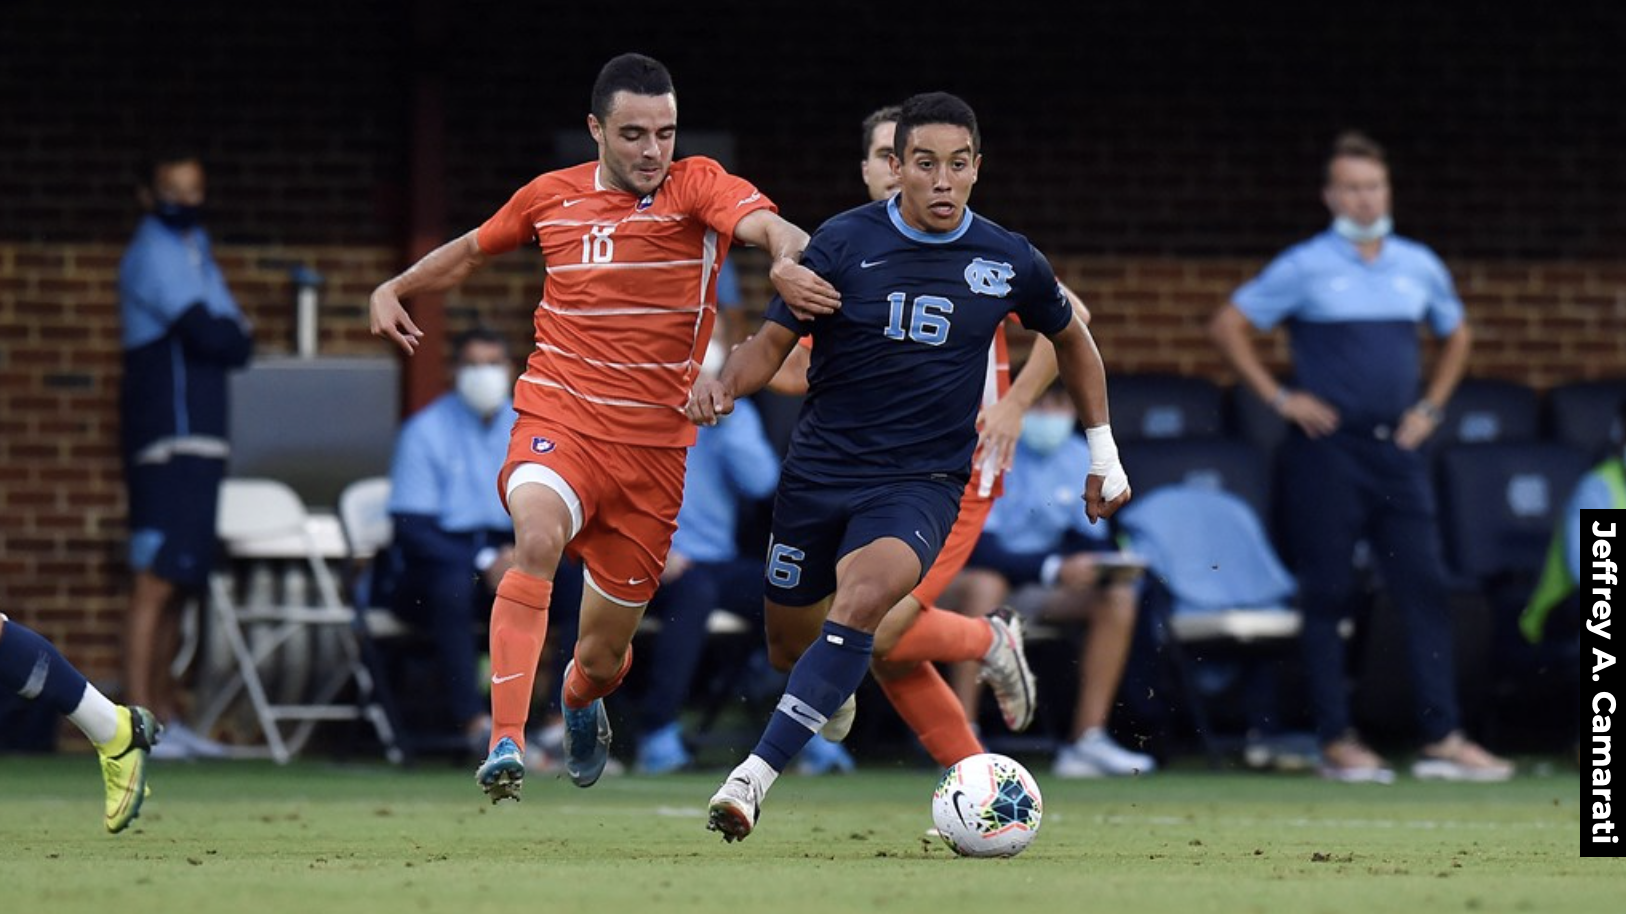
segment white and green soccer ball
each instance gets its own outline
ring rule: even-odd
[[[1035,780],[1025,767],[1011,758],[999,754],[983,753],[965,758],[946,770],[933,793],[932,812],[935,826],[942,839],[959,855],[971,857],[1012,857],[1026,849],[1038,834],[1042,813],[1042,796]]]

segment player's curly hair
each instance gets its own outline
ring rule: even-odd
[[[970,105],[958,97],[946,92],[929,92],[915,95],[904,101],[900,108],[894,143],[895,153],[901,156],[906,149],[912,132],[917,127],[932,124],[944,124],[966,128],[971,136],[973,156],[981,153],[981,139],[976,116]]]
[[[623,91],[646,96],[659,96],[674,92],[673,82],[666,66],[643,54],[629,52],[613,58],[602,67],[594,84],[590,104],[590,112],[601,122],[607,121],[613,97],[618,92]]]

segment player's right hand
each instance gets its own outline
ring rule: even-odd
[[[1336,431],[1340,424],[1340,416],[1337,409],[1313,394],[1295,390],[1288,393],[1278,410],[1280,416],[1298,425],[1307,437],[1314,439],[1326,437]]]
[[[697,425],[711,426],[716,424],[720,416],[730,414],[734,408],[734,398],[716,378],[699,378],[691,389],[685,412],[690,421]]]
[[[786,260],[781,260],[774,263],[769,275],[774,287],[791,311],[798,319],[805,320],[833,313],[841,307],[840,295],[834,286],[803,265]]]
[[[386,337],[392,340],[409,356],[414,354],[424,334],[413,322],[396,295],[384,286],[380,286],[373,293],[370,300],[370,328],[373,335]]]

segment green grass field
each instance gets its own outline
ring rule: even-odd
[[[874,770],[843,778],[783,778],[775,789],[755,835],[731,846],[704,829],[703,807],[722,772],[668,777],[607,779],[587,792],[552,778],[530,778],[524,803],[491,807],[480,796],[468,771],[432,762],[406,772],[379,765],[306,761],[285,768],[246,762],[154,765],[151,797],[142,817],[122,836],[102,833],[100,779],[92,756],[66,754],[52,757],[0,757],[0,910],[22,914],[185,912],[448,911],[757,912],[1109,912],[1131,914],[1218,912],[1602,912],[1622,910],[1626,868],[1620,861],[1577,857],[1577,778],[1572,770],[1494,786],[1427,784],[1404,779],[1392,787],[1332,785],[1308,777],[1175,771],[1130,781],[1060,781],[1035,768],[1045,795],[1044,827],[1030,851],[1013,860],[962,860],[924,838],[934,777],[928,770]]]

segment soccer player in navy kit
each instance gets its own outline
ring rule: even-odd
[[[803,334],[813,335],[809,392],[781,474],[767,562],[767,612],[826,604],[824,633],[795,664],[784,694],[751,756],[735,768],[710,802],[708,827],[734,842],[754,828],[763,798],[787,763],[859,685],[870,661],[874,632],[885,613],[915,586],[932,563],[958,513],[959,497],[969,478],[988,351],[997,325],[1011,313],[1052,341],[1065,385],[1088,430],[1093,461],[1083,491],[1091,520],[1109,516],[1129,499],[1129,486],[1109,430],[1105,372],[1093,340],[1063,294],[1047,261],[1026,239],[972,213],[966,205],[980,165],[980,138],[974,113],[964,101],[945,93],[928,93],[905,101],[895,130],[900,194],[835,216],[812,237],[802,263],[838,288],[843,306],[833,314],[802,320],[776,297],[761,330],[731,355],[719,378],[695,383],[688,408],[690,419],[706,425],[767,383]]]

